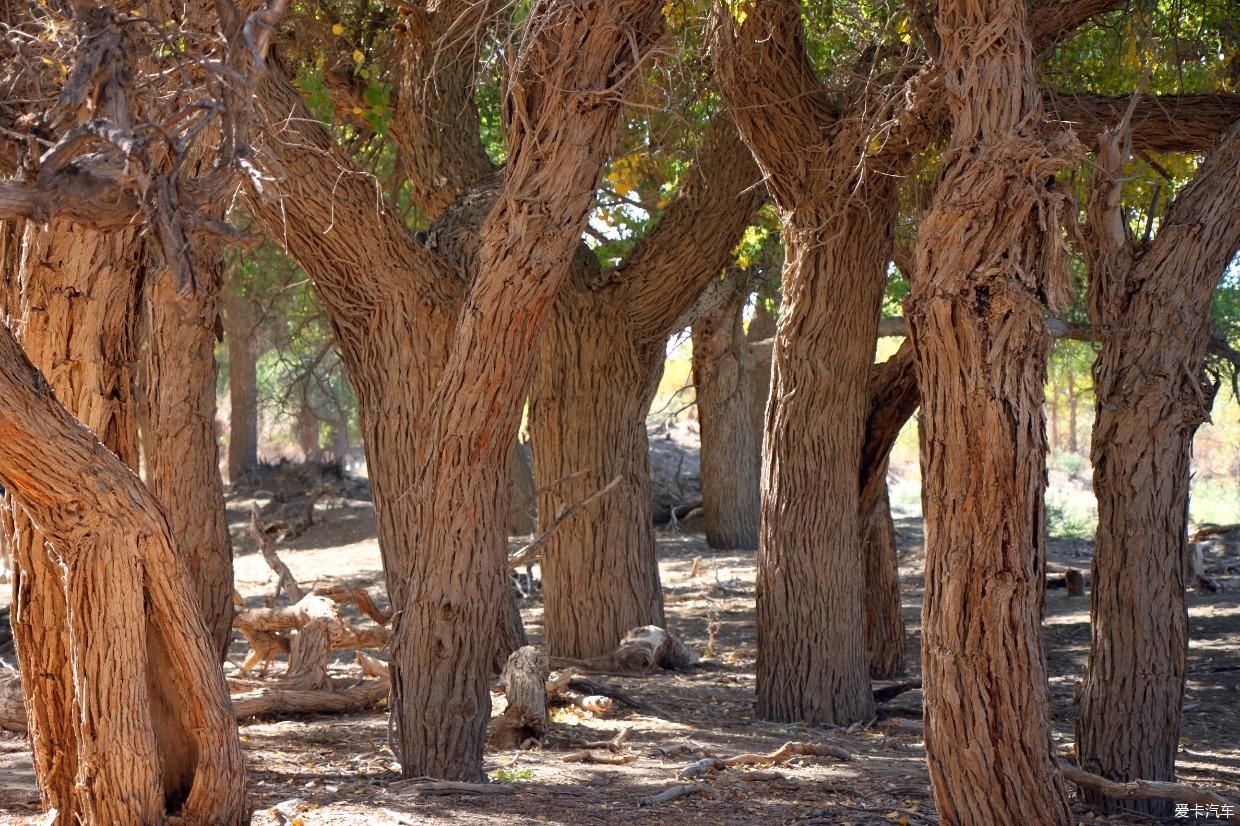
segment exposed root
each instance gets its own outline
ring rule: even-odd
[[[1235,801],[1231,801],[1212,791],[1185,784],[1161,781],[1137,780],[1126,782],[1112,781],[1061,760],[1058,765],[1065,778],[1082,788],[1087,788],[1114,799],[1159,799],[1180,803],[1220,807],[1226,807],[1233,813],[1227,820],[1240,823],[1240,808]]]

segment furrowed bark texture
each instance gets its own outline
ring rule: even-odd
[[[148,353],[147,357],[148,449],[146,469],[149,487],[167,513],[181,553],[188,565],[201,610],[222,662],[232,636],[233,563],[231,537],[227,525],[215,425],[216,397],[215,327],[218,314],[219,266],[215,256],[193,253],[201,280],[199,289],[192,296],[180,296],[170,278],[156,278],[147,288]]]
[[[634,626],[665,625],[651,518],[651,485],[645,419],[662,373],[667,337],[677,331],[705,287],[718,278],[762,198],[756,167],[730,119],[721,115],[708,128],[694,165],[654,229],[637,244],[618,269],[600,274],[591,254],[579,251],[569,283],[556,300],[550,320],[540,340],[535,377],[530,396],[530,423],[536,483],[543,490],[538,503],[540,530],[546,530],[561,511],[622,476],[622,485],[591,505],[589,516],[565,522],[549,540],[542,557],[547,647],[552,656],[586,658],[607,655]],[[584,472],[561,485],[551,483]]]
[[[873,716],[864,631],[864,569],[858,478],[868,403],[866,385],[855,377],[867,375],[873,361],[880,305],[891,248],[896,201],[893,178],[870,169],[865,158],[867,100],[861,89],[832,97],[814,74],[806,54],[799,5],[788,1],[748,4],[743,25],[727,16],[716,44],[716,72],[740,130],[766,176],[768,190],[781,213],[786,254],[780,314],[774,343],[771,394],[764,430],[761,540],[758,563],[758,712],[769,719],[847,724]]]
[[[1091,445],[1099,519],[1092,570],[1090,651],[1076,727],[1079,762],[1083,769],[1117,781],[1173,781],[1184,687],[1188,637],[1184,575],[1192,436],[1208,417],[1216,388],[1205,371],[1205,354],[1211,337],[1210,299],[1240,244],[1240,121],[1236,122],[1170,207],[1152,244],[1140,250],[1128,233],[1119,198],[1121,168],[1128,154],[1123,134],[1110,133],[1103,138],[1090,206],[1086,250],[1091,272],[1090,312],[1103,345],[1094,366],[1096,416]],[[1114,800],[1085,788],[1085,799],[1108,810],[1171,816],[1172,803],[1160,800]]]
[[[416,556],[400,561],[412,586],[392,644],[400,752],[405,775],[478,780],[489,712],[488,672],[507,584],[503,542],[506,531],[508,463],[543,321],[570,268],[619,115],[619,102],[636,61],[658,35],[661,6],[652,0],[577,3],[550,0],[534,4],[521,44],[510,59],[504,108],[509,156],[504,183],[479,236],[478,272],[453,335],[450,355],[430,408],[425,459],[408,494],[413,503]]]
[[[901,598],[895,530],[885,483],[878,501],[867,513],[863,513],[863,553],[865,569],[865,633],[869,672],[871,679],[890,679],[900,675],[905,669],[905,630],[901,610]]]
[[[1041,111],[1024,3],[1019,0],[941,0],[937,18],[953,129],[932,206],[919,227],[913,290],[907,305],[922,397],[921,431],[926,547],[923,659],[926,747],[937,812],[945,824],[1070,824],[1072,819],[1051,750],[1047,678],[1040,624],[1041,585],[1044,565],[1043,504],[1046,448],[1042,408],[1049,338],[1044,313],[1063,304],[1067,290],[1065,256],[1058,233],[1061,200],[1045,181],[1078,154],[1070,134],[1049,142],[1038,133]]]
[[[229,368],[228,382],[230,407],[228,445],[228,479],[235,484],[248,469],[258,466],[258,403],[256,343],[253,338],[256,331],[252,307],[247,296],[239,294],[236,286],[229,284],[226,288],[224,315],[225,342],[228,348]]]
[[[742,322],[742,313],[748,293],[737,292],[736,296],[697,321],[692,328],[693,356],[692,363],[701,438],[701,483],[707,543],[714,548],[755,550],[758,545],[760,502],[760,458],[751,419],[752,414],[751,385],[747,362],[748,352]]]
[[[27,224],[18,269],[7,274],[6,307],[8,326],[19,336],[28,354],[43,370],[57,397],[125,463],[136,468],[138,457],[132,391],[136,354],[136,311],[140,297],[141,247],[134,232],[100,233],[58,220],[45,232]],[[74,789],[78,752],[74,723],[74,681],[68,643],[68,614],[62,572],[44,548],[47,537],[16,507],[4,529],[15,564],[13,627],[22,673],[34,761],[44,804],[71,817],[78,811]]]
[[[132,472],[56,401],[50,388],[5,327],[0,335],[0,480],[15,504],[15,517],[37,526],[48,545],[38,553],[63,574],[40,597],[55,590],[66,613],[51,618],[49,604],[18,602],[18,609],[39,612],[31,621],[44,623],[34,644],[58,651],[69,664],[72,710],[50,705],[67,699],[55,693],[64,666],[41,651],[37,665],[49,664],[57,670],[31,674],[30,635],[18,640],[40,780],[48,803],[57,804],[57,822],[157,823],[175,809],[189,822],[239,824],[248,821],[242,756],[226,687],[167,522],[155,500]],[[28,567],[20,572],[23,585],[43,586]],[[66,763],[74,767],[68,787],[62,786]],[[71,736],[47,724],[62,725],[67,716]],[[181,740],[176,751],[168,748],[171,737]],[[19,601],[31,596],[18,587]]]

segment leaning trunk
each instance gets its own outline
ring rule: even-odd
[[[215,267],[197,255],[198,271],[203,274],[203,286],[193,296],[180,297],[170,279],[158,278],[148,287],[148,320],[147,393],[149,416],[147,470],[150,489],[167,513],[175,536],[190,571],[198,602],[220,660],[225,657],[232,634],[233,567],[231,537],[227,525],[215,426],[217,369],[214,356],[218,279],[206,277]]]
[[[712,548],[757,549],[760,503],[760,455],[756,447],[752,418],[751,385],[747,362],[748,351],[743,332],[741,315],[747,295],[738,295],[735,300],[724,303],[692,326],[693,371],[701,439],[701,484],[707,542]]]
[[[1139,250],[1124,233],[1117,192],[1123,161],[1111,140],[1104,139],[1098,168],[1114,189],[1102,203],[1091,203],[1091,228],[1104,243],[1091,262],[1090,311],[1103,343],[1094,367],[1096,413],[1091,447],[1099,518],[1092,569],[1090,654],[1080,696],[1076,744],[1081,767],[1114,780],[1174,781],[1188,642],[1184,570],[1192,440],[1199,425],[1208,418],[1215,391],[1204,366],[1211,333],[1210,300],[1240,246],[1240,122],[1233,126],[1171,206],[1152,245]],[[1086,799],[1109,810],[1168,816],[1172,806],[1160,800],[1117,801],[1086,791]]]
[[[192,823],[248,823],[242,755],[227,690],[167,522],[157,502],[132,471],[63,408],[6,328],[0,334],[0,483],[9,494],[19,532],[37,523],[44,532],[36,556],[48,559],[44,569],[23,565],[16,613],[32,615],[19,623],[19,655],[40,785],[59,822],[112,823],[159,823],[172,814]],[[79,691],[64,697],[58,683],[66,670]],[[68,787],[62,785],[65,763],[76,769]]]
[[[865,205],[845,201],[832,211],[792,211],[785,216],[786,259],[782,303],[773,356],[772,400],[766,418],[763,472],[761,545],[757,570],[758,638],[757,690],[759,714],[768,719],[846,724],[869,719],[873,713],[864,632],[865,583],[858,482],[869,400],[864,380],[873,363],[879,312],[892,239],[893,189],[884,181],[871,182]],[[841,163],[852,156],[842,151]]]
[[[590,505],[588,511],[560,525],[543,550],[542,563],[545,633],[549,653],[555,656],[585,658],[608,654],[632,627],[665,624],[652,524],[649,452],[645,419],[661,373],[663,353],[633,346],[623,310],[590,293],[569,288],[560,294],[553,317],[540,339],[535,377],[530,396],[530,422],[540,530],[548,529],[559,513],[620,477],[620,485]]]
[[[933,202],[920,227],[913,288],[907,307],[922,397],[921,436],[926,548],[923,655],[925,741],[934,796],[941,821],[950,824],[1066,824],[1073,822],[1051,748],[1047,675],[1042,643],[1040,599],[1044,565],[1043,506],[1046,443],[1043,407],[1049,339],[1045,317],[1067,294],[1065,255],[1057,232],[1059,201],[1046,182],[1069,161],[1063,146],[1052,146],[1034,132],[1042,121],[1024,0],[939,0],[938,25],[948,78],[953,133]]]

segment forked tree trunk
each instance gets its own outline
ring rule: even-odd
[[[141,292],[141,246],[134,233],[100,233],[57,220],[46,232],[29,223],[25,229],[19,265],[5,286],[9,324],[47,380],[59,400],[129,467],[136,469],[138,458],[132,389],[137,352],[135,318]],[[74,786],[79,752],[73,714],[74,692],[63,578],[56,562],[43,550],[47,538],[16,508],[4,530],[11,549],[15,571],[13,629],[22,669],[34,761],[43,803],[71,820],[79,810]]]
[[[867,514],[863,514],[863,551],[865,570],[865,634],[870,678],[875,679],[890,679],[900,675],[905,670],[905,632],[902,614],[896,538],[887,487],[884,482],[879,499]]]
[[[40,787],[60,822],[113,823],[160,823],[167,812],[197,823],[241,824],[248,821],[242,755],[225,683],[167,523],[155,499],[128,468],[62,407],[7,329],[0,330],[0,483],[9,492],[18,524],[38,523],[45,532],[37,556],[49,558],[44,568],[22,567],[17,612],[35,614],[19,624],[18,647]],[[81,691],[67,696],[56,688],[65,670]],[[65,764],[75,769],[65,786]]]
[[[232,544],[226,518],[215,423],[217,369],[214,354],[219,282],[218,264],[195,254],[197,271],[203,275],[201,288],[192,296],[180,297],[170,279],[157,277],[147,290],[148,349],[147,358],[147,397],[149,416],[147,470],[150,489],[166,511],[182,556],[187,562],[198,601],[220,660],[224,658],[232,636],[233,594]]]
[[[652,0],[623,4],[546,0],[534,3],[520,47],[511,56],[506,78],[507,173],[496,202],[480,232],[477,275],[453,334],[450,356],[429,409],[426,460],[412,480],[415,558],[402,560],[407,582],[414,583],[392,645],[399,742],[404,773],[456,779],[478,780],[489,712],[488,673],[507,583],[504,545],[507,517],[508,464],[544,318],[566,278],[588,214],[603,161],[611,144],[626,78],[659,30],[661,4]],[[585,93],[607,87],[606,96]]]
[[[605,655],[634,627],[665,624],[652,521],[649,452],[645,419],[662,371],[663,351],[634,347],[624,307],[594,294],[569,288],[558,296],[555,316],[543,332],[530,400],[530,422],[535,474],[539,481],[538,514],[540,530],[547,530],[559,512],[621,477],[621,485],[589,506],[588,512],[561,524],[544,549],[542,560],[544,615],[547,650],[554,657],[588,658]],[[550,483],[573,476],[547,490]]]
[[[237,294],[235,285],[228,284],[224,312],[225,342],[228,348],[229,367],[228,376],[230,410],[228,444],[228,479],[235,483],[249,469],[258,465],[258,400],[256,343],[253,339],[255,327],[247,297]]]
[[[923,660],[925,739],[935,803],[944,824],[1071,824],[1072,818],[1051,748],[1047,678],[1040,623],[1040,599],[1044,565],[1043,506],[1046,443],[1043,407],[1049,339],[1045,318],[1048,302],[1054,310],[1067,295],[1066,257],[1057,231],[1060,198],[1046,182],[1073,158],[1068,146],[1050,144],[1037,133],[1042,117],[1023,0],[939,0],[937,23],[946,73],[953,131],[932,205],[920,225],[913,288],[907,308],[922,397],[921,434],[926,545]]]
[[[1153,243],[1139,252],[1125,231],[1118,193],[1120,171],[1127,152],[1119,152],[1115,138],[1104,138],[1090,211],[1092,236],[1090,310],[1103,344],[1094,366],[1096,406],[1092,453],[1099,520],[1092,570],[1090,655],[1081,694],[1076,740],[1081,768],[1112,779],[1174,781],[1188,642],[1184,571],[1192,439],[1200,423],[1208,419],[1215,388],[1205,370],[1204,358],[1211,334],[1210,300],[1240,244],[1240,123],[1236,123],[1172,204]],[[1154,800],[1117,801],[1086,789],[1086,799],[1110,811],[1133,810],[1157,816],[1170,816],[1171,803]]]
[[[701,438],[701,482],[706,540],[712,548],[757,549],[760,507],[760,461],[752,420],[751,381],[747,362],[748,354],[741,317],[747,293],[723,304],[694,324],[692,330],[693,354],[692,363]]]

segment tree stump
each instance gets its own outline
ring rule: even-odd
[[[530,741],[540,741],[547,733],[547,697],[546,682],[550,674],[549,662],[546,654],[531,645],[517,649],[509,656],[501,677],[507,701],[505,712],[493,721],[487,741],[492,748],[502,749],[519,748]]]

